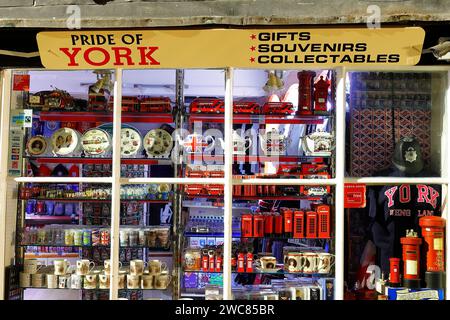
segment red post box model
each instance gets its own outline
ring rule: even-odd
[[[313,92],[314,88],[313,86],[316,73],[312,71],[302,71],[297,74],[299,82],[299,94],[298,115],[313,115]]]
[[[437,216],[424,216],[419,219],[419,224],[422,229],[422,235],[425,241],[424,249],[426,254],[426,263],[425,282],[427,288],[438,289],[445,288],[445,256],[444,252],[445,234],[445,230],[446,220]]]
[[[320,76],[320,80],[314,84],[314,114],[326,114],[327,112],[327,107],[328,89],[330,86],[330,81],[326,79],[324,81],[323,76]]]
[[[414,232],[414,230],[406,230],[406,237],[401,238],[400,241],[402,245],[403,259],[403,286],[409,288],[413,289],[417,289],[421,288],[420,273],[420,246],[423,240],[417,236],[417,232]]]
[[[401,283],[400,276],[400,259],[398,258],[391,258],[389,259],[390,263],[390,271],[389,282],[389,286],[394,287],[400,287]]]

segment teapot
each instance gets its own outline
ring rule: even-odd
[[[177,137],[179,143],[184,149],[188,153],[203,153],[208,152],[214,149],[215,143],[215,139],[211,136],[203,136],[197,133],[187,135],[183,140],[180,136]]]
[[[260,145],[262,150],[266,156],[276,156],[285,155],[287,148],[290,139],[286,138],[283,134],[281,134],[274,128],[271,130],[259,135],[260,139]]]
[[[250,137],[249,136],[243,137],[241,137],[237,131],[233,130],[232,138],[233,148],[233,155],[245,155],[247,150],[252,146],[252,141]],[[220,143],[222,148],[225,149],[225,142],[223,139],[219,138]]]
[[[311,156],[330,156],[331,152],[334,147],[334,138],[331,133],[320,130],[305,136],[302,139],[302,147],[306,155]]]

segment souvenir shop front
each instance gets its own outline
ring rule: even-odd
[[[2,237],[0,267],[4,299],[165,299],[248,300],[445,299],[448,238],[446,234],[450,152],[448,146],[449,103],[449,66],[418,66],[426,32],[420,27],[391,27],[379,29],[355,28],[204,29],[161,30],[42,31],[36,35],[43,68],[11,68],[2,70],[0,212]]]

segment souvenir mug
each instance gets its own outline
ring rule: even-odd
[[[119,238],[120,246],[126,247],[124,246],[129,246],[129,231],[126,229],[121,229],[119,232]]]
[[[150,260],[148,263],[148,267],[150,274],[159,274],[162,272],[167,270],[167,264],[164,262],[159,261],[161,260]]]
[[[125,289],[126,285],[126,272],[124,271],[120,271],[119,274],[118,289]]]
[[[141,285],[142,289],[153,289],[154,287],[154,280],[155,276],[151,274],[144,274],[141,278]]]
[[[304,260],[303,273],[311,274],[316,273],[317,273],[318,269],[317,270],[318,264],[318,254],[316,253],[310,252],[307,252],[303,253],[303,255]]]
[[[166,272],[164,272],[160,274],[155,276],[155,281],[154,285],[155,289],[166,289],[169,285],[171,280],[171,276]]]
[[[252,146],[252,141],[250,137],[249,136],[243,137],[241,137],[237,131],[233,130],[232,138],[233,150],[233,155],[245,155],[247,150]],[[225,149],[225,142],[223,139],[219,138],[220,143],[222,148]]]
[[[84,288],[87,289],[96,289],[97,287],[97,274],[89,274],[85,276],[84,283]]]
[[[302,253],[296,252],[289,252],[289,253],[285,255],[285,270],[292,273],[301,273],[303,272],[304,262],[305,260]]]
[[[70,278],[70,288],[73,289],[82,289],[83,285],[83,276],[78,274],[72,274]]]
[[[255,262],[256,266],[262,270],[271,270],[276,268],[276,265],[277,261],[275,257],[271,256],[265,256],[255,260]]]
[[[112,260],[108,259],[104,261],[104,271],[106,275],[110,275],[111,273],[111,261]],[[122,264],[119,260],[119,268],[123,267],[122,266]]]
[[[31,275],[30,273],[20,272],[19,281],[20,287],[24,288],[26,287],[30,287],[31,285]]]
[[[59,288],[62,289],[67,288],[69,286],[70,276],[66,275],[63,275],[58,277],[59,283]]]
[[[47,288],[51,289],[55,289],[59,287],[59,280],[57,275],[52,274],[48,274],[46,275],[47,279]]]
[[[54,274],[57,275],[65,275],[67,272],[68,267],[70,266],[70,262],[68,260],[64,259],[56,259],[53,261],[54,265]]]
[[[25,259],[24,262],[24,273],[34,274],[38,272],[39,269],[43,267],[44,266],[40,264],[38,259]]]
[[[46,279],[45,274],[41,273],[36,273],[31,275],[31,281],[32,287],[39,288],[41,288],[45,286],[45,283]]]
[[[110,275],[102,274],[100,274],[99,277],[99,288],[102,289],[108,289],[110,286]]]
[[[127,288],[130,289],[139,289],[140,287],[140,275],[134,275],[128,274],[127,277]]]
[[[90,273],[94,268],[95,267],[95,263],[94,262],[87,259],[82,259],[84,260],[77,260],[76,265],[76,274],[79,275],[86,275]]]
[[[143,260],[139,260],[137,259],[135,260],[131,260],[130,263],[130,274],[133,275],[138,276],[143,274],[145,266],[145,262]]]
[[[329,253],[318,253],[318,262],[317,273],[322,274],[328,274],[330,271],[334,263],[334,255],[333,255]]]

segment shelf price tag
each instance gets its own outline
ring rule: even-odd
[[[346,183],[344,186],[344,208],[364,208],[366,205],[366,185],[364,184],[360,184]]]

